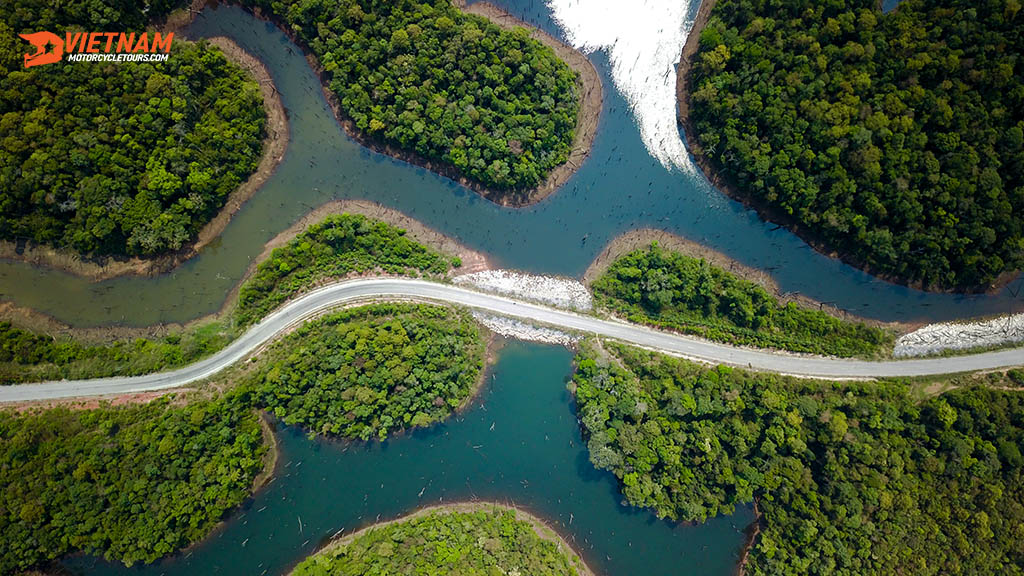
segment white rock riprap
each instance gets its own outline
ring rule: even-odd
[[[478,312],[473,312],[474,318],[489,329],[502,336],[522,340],[556,344],[568,346],[578,342],[579,337],[569,333],[554,329],[541,326],[536,326],[520,320]]]
[[[943,323],[931,324],[897,339],[894,350],[894,357],[908,357],[921,356],[949,351],[963,350],[1024,342],[1024,314],[1017,314],[984,321],[965,323]]]
[[[472,287],[485,292],[508,296],[570,310],[589,311],[593,306],[592,296],[584,285],[578,281],[566,278],[526,274],[508,270],[489,270],[455,277],[452,282],[458,285]]]

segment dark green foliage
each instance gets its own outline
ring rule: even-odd
[[[1019,0],[904,0],[891,14],[881,14],[878,0],[718,0],[702,36],[693,70],[692,115],[702,148],[744,194],[871,271],[927,287],[965,289],[985,286],[1004,272],[1024,265],[1024,17]]]
[[[0,573],[9,574],[76,550],[128,563],[153,561],[204,537],[227,511],[246,499],[256,474],[261,470],[265,449],[257,417],[244,398],[232,395],[212,401],[197,400],[180,407],[163,398],[146,404],[75,411],[59,408],[25,414],[0,410],[0,541]]]
[[[343,111],[368,138],[453,167],[461,174],[494,190],[526,189],[538,185],[553,168],[565,162],[571,149],[579,105],[574,72],[549,49],[531,38],[525,30],[505,31],[481,17],[463,14],[447,0],[244,0],[280,17],[322,63]]]
[[[763,529],[751,551],[745,573],[755,575],[1022,574],[1024,555],[1024,395],[981,387],[965,387],[916,404],[904,383],[884,382],[838,384],[702,366],[613,344],[611,360],[596,348],[584,349],[574,381],[579,413],[594,465],[619,477],[627,502],[651,508],[661,517],[699,522],[757,498],[763,515]]]
[[[616,260],[592,285],[597,304],[624,315],[634,322],[650,324],[729,343],[841,356],[871,356],[892,348],[893,335],[882,329],[841,320],[821,311],[804,308],[792,303],[781,307],[775,298],[760,286],[709,264],[705,261],[662,249],[655,243],[648,248],[629,253]]]
[[[374,436],[382,438],[397,430],[424,426],[443,420],[468,399],[475,389],[483,366],[483,340],[476,324],[467,312],[439,306],[403,304],[384,304],[346,310],[306,324],[274,345],[267,353],[251,383],[255,403],[289,424],[300,424],[316,432],[366,440]]]
[[[404,230],[360,215],[342,214],[327,217],[324,221],[312,226],[281,248],[275,249],[267,260],[259,265],[255,273],[240,289],[238,306],[235,315],[239,324],[246,325],[254,322],[296,293],[328,278],[372,271],[410,275],[424,274],[441,275],[458,262],[445,256],[406,237]]]
[[[517,569],[519,574],[534,576],[568,576],[577,574],[576,568],[558,544],[538,536],[529,522],[517,519],[512,511],[482,510],[473,512],[434,512],[374,528],[358,536],[346,545],[326,550],[307,559],[296,567],[294,576],[362,576],[372,574],[417,574],[475,576],[489,576],[509,573],[509,569]]]
[[[265,122],[260,88],[243,70],[228,61],[218,49],[201,43],[175,42],[167,63],[110,63],[64,62],[24,69],[21,56],[30,48],[14,32],[48,30],[61,34],[67,24],[92,30],[144,31],[144,22],[135,3],[86,9],[83,3],[52,9],[54,3],[19,1],[10,9],[5,5],[0,34],[0,239],[23,239],[89,254],[152,256],[182,248],[218,212],[231,192],[258,166]],[[154,6],[152,16],[167,8]]]
[[[7,322],[0,322],[0,385],[51,380],[89,378],[118,375],[133,376],[186,365],[216,352],[228,344],[236,335],[236,331],[218,321],[213,321],[157,339],[140,338],[117,340],[103,344],[87,344],[68,338],[57,339],[18,328]]]

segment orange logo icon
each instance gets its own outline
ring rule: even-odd
[[[44,31],[28,34],[19,34],[20,37],[30,43],[36,48],[36,52],[24,55],[25,68],[40,65],[55,63],[60,61],[63,55],[64,44],[62,39],[54,33]]]

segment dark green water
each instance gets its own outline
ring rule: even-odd
[[[365,150],[344,136],[328,111],[317,80],[296,46],[273,26],[231,6],[203,12],[191,30],[194,36],[228,35],[265,62],[275,81],[290,118],[291,140],[285,160],[260,192],[237,214],[219,241],[171,274],[153,278],[124,278],[97,283],[12,262],[0,262],[0,297],[40,310],[75,325],[123,324],[138,325],[187,320],[218,309],[231,288],[266,241],[314,207],[334,198],[366,198],[396,208],[492,256],[496,264],[539,272],[579,276],[608,240],[630,229],[647,226],[665,229],[708,245],[750,265],[770,269],[785,290],[796,291],[864,315],[887,319],[936,319],[1008,312],[1024,307],[1014,294],[1020,283],[994,297],[927,294],[886,283],[818,254],[790,233],[760,221],[756,214],[725,198],[701,176],[668,172],[646,153],[628,107],[610,83],[606,56],[600,52],[591,56],[604,80],[605,106],[591,156],[574,178],[547,200],[526,209],[502,209],[450,181],[423,170]],[[544,4],[539,0],[510,0],[498,2],[519,16],[557,34]]]
[[[224,527],[184,557],[173,557],[145,568],[129,568],[80,557],[66,563],[73,573],[95,575],[237,575],[280,574],[316,549],[318,544],[343,528],[349,533],[376,521],[404,515],[421,506],[472,498],[514,503],[542,517],[572,543],[594,570],[605,576],[732,575],[744,540],[742,529],[753,520],[750,510],[740,508],[734,516],[717,518],[701,526],[679,526],[660,521],[648,512],[622,506],[614,478],[591,467],[581,439],[571,398],[565,385],[571,370],[572,353],[561,347],[512,342],[503,349],[485,388],[472,407],[456,419],[432,429],[382,443],[355,444],[309,439],[301,432],[290,428],[280,432],[280,462],[276,479],[241,510],[233,514]]]

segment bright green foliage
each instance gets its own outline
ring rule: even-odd
[[[328,549],[305,560],[296,567],[294,576],[357,576],[395,574],[485,576],[513,573],[532,576],[573,576],[578,573],[567,555],[556,543],[539,537],[528,522],[515,519],[515,512],[495,510],[470,512],[434,512],[374,528],[358,536],[346,545]]]
[[[377,436],[381,438],[397,430],[425,426],[445,419],[474,392],[483,366],[484,344],[478,326],[467,312],[439,306],[404,304],[383,304],[342,311],[306,324],[274,345],[266,354],[261,367],[250,384],[257,405],[268,410],[287,424],[299,424],[320,433],[365,439]]]
[[[966,387],[916,404],[903,382],[831,383],[703,366],[618,345],[606,345],[617,358],[609,359],[593,347],[583,350],[574,379],[578,409],[594,466],[611,471],[621,482],[625,498],[634,505],[653,508],[658,516],[683,521],[701,521],[758,498],[764,526],[751,551],[745,573],[753,575],[878,575],[1022,574],[1024,552],[1024,394],[981,387]]]
[[[0,384],[58,379],[138,375],[186,365],[218,351],[239,335],[246,326],[259,320],[285,300],[325,279],[352,273],[372,271],[410,275],[424,274],[439,275],[460,264],[457,258],[449,258],[406,237],[404,230],[362,216],[344,214],[325,219],[275,251],[240,288],[239,304],[230,318],[205,322],[159,339],[138,338],[114,341],[108,344],[86,344],[72,339],[43,336],[0,322]]]
[[[983,287],[1005,271],[1024,266],[1024,25],[1019,0],[904,0],[891,14],[881,14],[878,0],[718,0],[702,36],[693,71],[692,114],[702,148],[745,195],[868,270],[927,287],[965,289]]]
[[[531,38],[525,29],[505,31],[481,17],[465,14],[444,0],[244,0],[282,18],[301,41],[310,48],[328,73],[331,90],[338,96],[343,114],[353,119],[359,130],[371,139],[453,167],[459,173],[490,188],[502,190],[531,188],[539,183],[552,169],[568,160],[579,107],[574,72],[549,49]]]
[[[0,385],[22,382],[103,377],[116,375],[131,376],[187,365],[220,350],[236,336],[236,332],[222,322],[213,321],[156,339],[141,338],[117,340],[107,344],[87,344],[68,338],[57,339],[18,328],[7,322],[0,322]]]
[[[256,168],[261,150],[265,118],[259,86],[240,68],[227,60],[218,48],[201,43],[175,42],[167,63],[111,63],[63,62],[24,69],[21,56],[31,48],[13,32],[46,30],[62,33],[65,23],[83,27],[88,23],[69,19],[78,14],[76,6],[54,11],[51,3],[18,1],[0,24],[0,239],[27,239],[88,254],[152,256],[182,248],[218,212],[231,192]],[[144,31],[137,6],[130,5],[92,14],[101,25],[86,30]]]
[[[360,215],[342,214],[327,217],[324,221],[312,226],[281,248],[275,249],[267,260],[259,265],[255,273],[240,289],[238,306],[235,315],[239,324],[246,325],[254,322],[296,293],[328,278],[372,271],[409,275],[426,274],[441,275],[459,261],[451,259],[406,237],[404,230]]]
[[[265,449],[257,417],[243,398],[231,396],[211,401],[196,400],[180,407],[163,398],[146,404],[75,411],[59,408],[25,414],[0,410],[0,542],[0,573],[8,574],[78,550],[130,563],[153,561],[204,537],[229,509],[244,501],[261,466]]]
[[[840,356],[871,356],[892,348],[893,335],[882,329],[840,320],[824,312],[801,307],[794,303],[781,306],[775,298],[760,286],[709,264],[705,261],[662,249],[655,243],[648,248],[629,253],[616,260],[592,285],[597,304],[628,317],[631,321],[650,324],[729,343]]]

